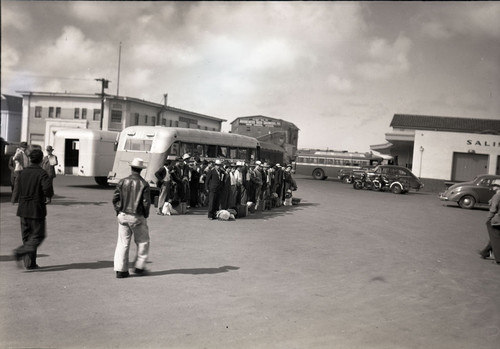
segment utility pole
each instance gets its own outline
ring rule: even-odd
[[[104,89],[107,89],[110,81],[103,78],[99,78],[101,79],[95,79],[95,81],[101,81],[102,85],[101,96],[101,107],[100,126],[101,131],[103,128],[103,122],[104,104],[104,100],[105,94]]]

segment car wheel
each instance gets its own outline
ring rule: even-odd
[[[391,188],[391,192],[395,194],[401,194],[402,192],[402,186],[399,184],[394,184]]]
[[[353,183],[353,188],[357,190],[359,190],[363,188],[363,185],[361,181],[357,180],[356,179]]]
[[[315,169],[312,175],[314,179],[321,180],[325,179],[325,175],[323,170],[319,169]]]
[[[344,176],[343,178],[342,176],[342,181],[344,184],[348,184],[352,183],[352,178],[351,180],[350,176]]]
[[[458,203],[461,208],[468,209],[472,209],[474,206],[476,202],[475,198],[473,196],[469,195],[465,195],[460,199]]]

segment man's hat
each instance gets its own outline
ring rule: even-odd
[[[47,151],[53,151],[54,150],[52,146],[50,145],[49,144],[46,148]]]
[[[183,155],[182,159],[185,160],[190,158],[191,156],[187,153]]]
[[[215,165],[221,165],[221,160],[220,159],[216,159],[215,161]]]
[[[145,165],[144,167],[143,159],[139,158],[134,158],[132,162],[128,164],[132,167],[135,168],[145,169],[146,167]]]
[[[255,165],[261,166],[260,165],[263,163],[261,161],[257,160],[256,162],[255,160]]]
[[[20,145],[20,147],[25,148],[27,148],[28,145],[27,142],[21,142]]]

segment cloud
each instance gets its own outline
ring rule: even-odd
[[[353,85],[352,87],[352,82],[348,79],[339,77],[335,75],[332,74],[327,77],[327,84],[335,90],[339,91],[340,92],[348,92],[352,91]]]
[[[431,7],[433,11],[424,12],[420,17],[419,25],[423,34],[434,39],[447,40],[456,36],[464,36],[477,39],[494,38],[500,38],[500,6],[495,2],[467,2],[462,4],[462,6],[453,6],[454,2],[445,2],[435,7]]]
[[[368,61],[360,64],[356,69],[358,74],[362,77],[370,80],[381,79],[386,79],[398,74],[408,71],[410,67],[410,63],[408,58],[412,44],[411,40],[401,34],[391,46],[386,39],[378,38],[373,39],[369,44],[367,53],[368,55]]]

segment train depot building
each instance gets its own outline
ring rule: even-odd
[[[478,174],[500,174],[500,120],[415,115],[403,114],[395,114],[391,122],[392,131],[384,135],[388,143],[370,146],[371,150],[384,154],[392,156],[395,164],[409,168],[414,174],[422,179],[428,189],[441,188],[446,181],[458,182],[471,180]]]

